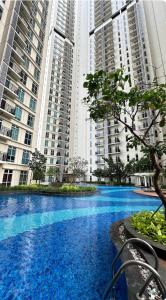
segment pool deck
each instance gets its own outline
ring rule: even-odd
[[[147,190],[147,192],[143,190],[134,190],[135,193],[145,196],[158,197],[158,195],[154,192],[148,192]]]

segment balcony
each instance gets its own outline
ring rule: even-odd
[[[18,47],[16,43],[14,43],[13,46],[13,56],[14,58],[19,64],[24,62],[23,58],[23,54],[24,55],[22,50]]]
[[[15,39],[19,45],[23,48],[25,48],[26,47],[25,38],[23,33],[19,27],[18,28],[17,26],[16,31]]]
[[[32,2],[28,0],[23,0],[24,5],[27,6],[28,9],[30,9],[32,5]]]
[[[17,92],[18,88],[10,79],[6,79],[5,88],[7,94],[12,98],[18,97],[17,96]]]
[[[27,5],[25,5],[24,4],[23,0],[21,3],[22,5],[21,4],[21,9],[22,15],[27,19],[25,20],[29,21],[31,16],[30,11],[29,9],[31,8]],[[27,4],[27,2],[32,2],[30,1],[26,1],[26,3]]]
[[[15,108],[7,103],[6,100],[2,99],[0,102],[0,113],[6,117],[8,118],[12,118],[15,114]]]
[[[23,18],[19,15],[18,23],[20,28],[22,29],[25,34],[27,34],[28,30],[28,25]]]
[[[21,69],[12,59],[9,64],[9,73],[12,78],[17,81],[21,79],[19,78],[21,78],[19,74],[20,74],[21,70]]]
[[[11,135],[11,129],[8,128],[2,125],[0,127],[0,138],[1,140],[5,140],[10,139]]]

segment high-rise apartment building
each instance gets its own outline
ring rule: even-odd
[[[47,1],[0,1],[0,93],[0,184],[9,185],[13,185],[26,183],[29,179],[28,164],[30,158],[31,152],[35,150],[37,137],[38,125],[38,114],[35,112],[39,111],[41,104],[41,92],[43,84],[43,75],[45,67],[45,61],[46,47],[48,36],[49,15],[51,10],[51,2]]]
[[[159,82],[165,82],[165,77],[166,59],[165,61],[166,42],[164,38],[164,24],[166,17],[166,3],[163,1],[141,1],[137,0],[130,1],[116,0],[96,0],[94,3],[94,28],[91,28],[90,35],[94,40],[95,50],[94,57],[96,70],[103,69],[110,72],[123,67],[126,74],[130,74],[132,85],[136,84],[142,89],[146,89],[155,79]],[[120,160],[126,163],[133,158],[137,160],[142,156],[140,147],[135,148],[134,150],[127,147],[127,141],[129,133],[120,123],[113,119],[97,122],[96,126],[97,168],[104,168],[105,163],[102,158],[111,156],[116,163]],[[150,121],[151,111],[143,111],[136,121],[136,130],[140,133],[146,129]],[[159,136],[163,139],[163,132],[157,132],[152,128],[148,138],[154,140]],[[128,123],[128,116],[124,111],[123,116],[125,122]],[[151,180],[150,174],[148,178],[143,177],[136,183],[140,183],[140,180]]]
[[[59,170],[59,180],[61,181],[68,170],[69,146],[70,124],[71,97],[72,87],[73,47],[74,49],[74,23],[75,13],[74,8],[75,4],[73,0],[59,0],[57,1],[53,1],[52,12],[51,25],[49,39],[49,46],[47,50],[47,64],[45,70],[45,78],[44,82],[42,107],[40,111],[40,123],[38,135],[38,149],[47,157],[47,169],[50,167],[57,167]],[[70,129],[74,131],[74,128]],[[49,181],[49,178],[45,179]]]

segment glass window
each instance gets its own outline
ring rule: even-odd
[[[24,56],[24,63],[23,64],[27,70],[29,67],[29,60],[27,56]]]
[[[28,131],[26,131],[25,135],[24,144],[31,145],[32,137],[32,133]]]
[[[18,93],[18,99],[21,103],[22,102],[24,101],[24,97],[25,91],[20,87],[19,86]]]
[[[15,117],[17,120],[21,120],[22,110],[19,106],[16,106],[15,109]]]
[[[35,112],[36,108],[36,101],[32,96],[30,99],[29,108],[33,111]]]
[[[41,63],[41,58],[37,53],[36,56],[36,63],[39,67]]]
[[[27,124],[29,126],[33,128],[34,122],[34,116],[33,115],[29,113],[28,115]]]
[[[44,154],[47,155],[48,151],[48,149],[46,147],[44,150]]]
[[[36,95],[38,91],[38,86],[34,81],[32,84],[32,92]]]
[[[19,128],[18,126],[12,124],[11,131],[11,138],[16,141],[18,140]]]
[[[7,161],[12,162],[14,162],[15,158],[16,151],[16,147],[10,146],[8,148],[7,157]]]
[[[45,145],[47,148],[48,144],[48,140],[45,140]]]
[[[22,164],[26,164],[26,166],[29,162],[29,160],[30,154],[28,150],[23,150],[22,160]]]
[[[11,185],[12,178],[13,170],[5,169],[4,172],[3,176],[2,185],[9,186]]]
[[[29,42],[27,40],[26,42],[26,50],[30,55],[31,53],[31,48],[32,48]]]
[[[34,72],[34,78],[38,81],[39,81],[40,75],[40,70],[39,72],[38,68],[35,67]]]
[[[20,171],[20,175],[19,182],[20,185],[25,184],[27,184],[28,175],[28,171]]]
[[[20,74],[21,78],[21,82],[25,85],[26,85],[27,79],[27,74],[22,70]]]

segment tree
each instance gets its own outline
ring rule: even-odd
[[[86,172],[87,172],[87,168],[88,162],[87,160],[83,159],[80,157],[74,157],[69,159],[69,170],[72,174],[73,176],[73,181],[74,181],[78,178],[85,176]]]
[[[107,177],[107,173],[105,169],[97,168],[97,169],[93,171],[93,176],[94,176],[98,178],[98,181],[101,181],[101,178]]]
[[[107,178],[108,176],[111,181],[114,179],[116,179],[116,182],[119,184],[121,184],[122,180],[126,180],[126,178],[129,178],[133,173],[133,161],[132,161],[125,165],[119,158],[119,160],[118,162],[114,162],[111,156],[108,158],[103,158],[103,160],[107,163],[108,167],[106,168]]]
[[[159,177],[162,170],[162,160],[163,154],[166,154],[166,145],[160,133],[162,127],[164,127],[166,122],[166,84],[160,84],[154,83],[148,86],[142,82],[142,86],[146,87],[142,89],[137,85],[131,88],[131,81],[129,75],[125,75],[123,69],[119,69],[114,72],[110,73],[102,70],[98,71],[94,74],[87,74],[84,86],[88,91],[88,96],[84,100],[89,104],[90,117],[94,120],[113,118],[121,124],[129,132],[128,141],[128,147],[140,146],[143,152],[148,155],[152,164],[154,171],[153,181],[155,190],[164,205],[165,211],[165,220],[166,218],[166,198],[161,189],[159,183]],[[147,113],[150,121],[143,124],[143,128],[136,127],[136,121],[141,113]],[[124,119],[124,113],[127,117],[127,123]],[[155,139],[154,136],[154,131],[155,133]]]
[[[29,161],[29,166],[33,173],[33,179],[36,180],[36,184],[38,180],[39,182],[45,178],[46,166],[46,159],[47,161],[46,157],[37,150],[34,150],[36,151],[32,153],[32,160]]]
[[[56,177],[59,173],[59,168],[55,167],[51,166],[53,167],[49,167],[46,173],[47,175],[47,176],[51,177],[51,182],[53,179],[53,183],[55,181]]]

